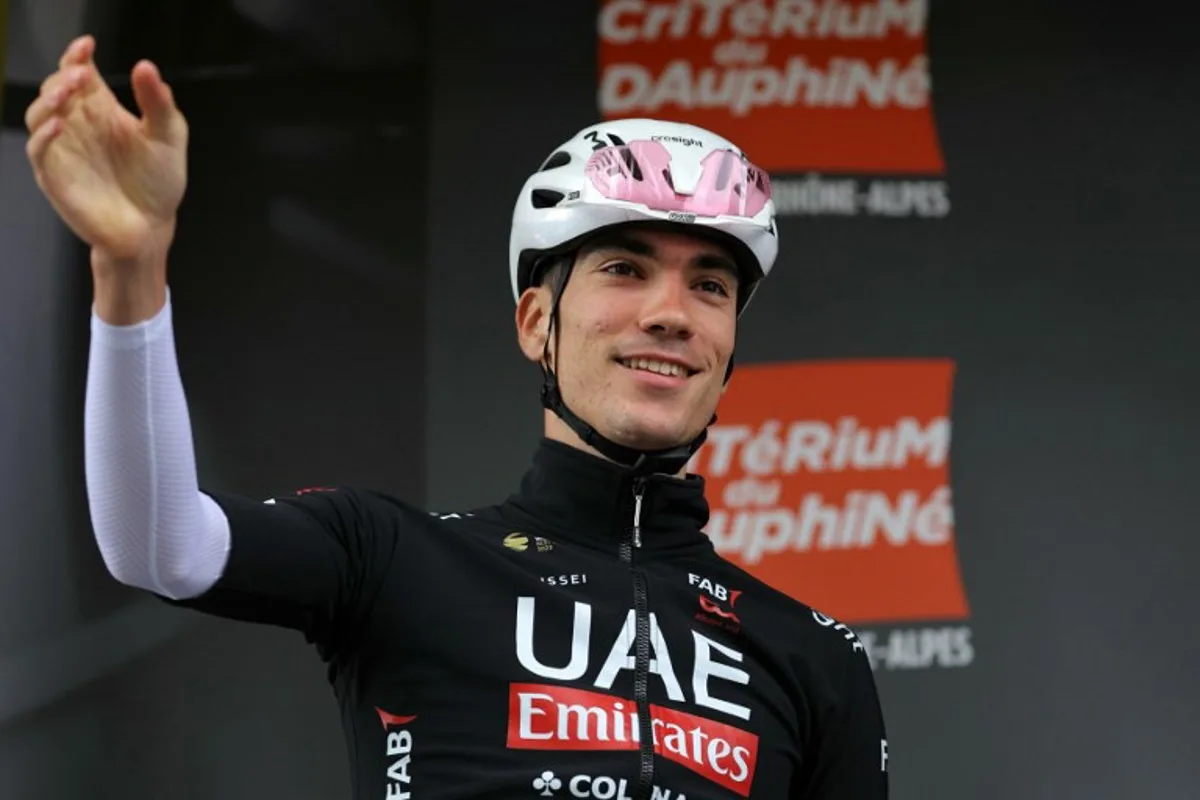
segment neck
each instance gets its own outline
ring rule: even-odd
[[[612,463],[616,462],[582,440],[577,433],[550,410],[544,410],[544,437],[556,441]],[[685,478],[687,474],[687,469],[686,465],[675,473],[667,477]]]

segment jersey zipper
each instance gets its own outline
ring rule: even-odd
[[[642,508],[647,479],[640,477],[634,480],[634,507],[632,525],[627,536],[621,542],[621,557],[631,568],[634,584],[635,632],[635,657],[634,688],[635,700],[638,710],[639,738],[639,771],[631,800],[650,800],[654,779],[654,749],[652,719],[650,713],[648,694],[650,652],[650,628],[645,574],[635,566],[634,552],[642,547],[641,522]]]

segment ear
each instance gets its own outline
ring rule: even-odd
[[[519,345],[526,358],[536,363],[542,361],[549,332],[550,316],[550,292],[544,287],[531,287],[521,294],[516,307],[515,318]]]

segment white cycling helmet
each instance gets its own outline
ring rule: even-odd
[[[705,129],[688,124],[640,118],[615,120],[586,127],[556,149],[526,181],[515,204],[510,239],[510,275],[514,300],[532,283],[538,263],[545,257],[569,253],[590,236],[611,227],[631,223],[657,223],[683,227],[686,232],[715,239],[729,249],[743,275],[737,313],[744,309],[761,279],[769,273],[778,252],[778,237],[768,174],[749,163],[744,153],[730,141]]]

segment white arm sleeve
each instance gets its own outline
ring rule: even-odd
[[[107,568],[118,581],[174,599],[196,597],[215,585],[226,564],[230,543],[229,520],[214,500],[199,490],[189,413],[176,359],[169,292],[166,304],[155,317],[131,326],[112,326],[97,317],[93,308],[85,406],[85,472],[88,500],[95,536]]]

